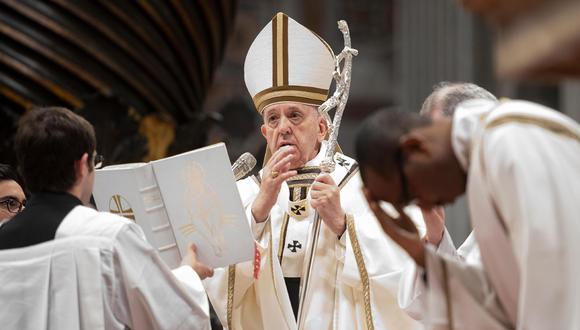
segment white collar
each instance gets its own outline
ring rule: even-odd
[[[453,151],[463,170],[468,171],[472,144],[473,139],[483,127],[483,120],[488,113],[496,106],[497,102],[481,99],[465,101],[457,106],[452,121],[451,139]]]
[[[325,158],[326,151],[327,149],[328,143],[325,139],[321,144],[320,149],[317,155],[312,159],[306,162],[307,163],[303,166],[316,166],[320,165]]]

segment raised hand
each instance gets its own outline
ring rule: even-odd
[[[368,189],[363,188],[363,192],[372,211],[378,220],[384,232],[410,255],[419,266],[425,267],[425,257],[424,244],[420,237],[417,229],[411,219],[405,213],[402,206],[394,205],[395,208],[399,214],[399,216],[394,218],[385,213],[379,204],[379,201],[374,198]]]
[[[294,155],[291,147],[286,146],[279,149],[273,154],[268,163],[263,169],[260,190],[252,205],[252,213],[256,222],[262,222],[267,219],[271,209],[274,205],[278,197],[282,183],[291,177],[297,174],[297,170],[291,170],[290,165]]]
[[[341,207],[340,196],[340,189],[329,174],[320,174],[315,180],[310,190],[311,200],[311,205],[318,213],[324,222],[333,232],[339,236],[343,234],[346,228],[346,224],[345,213]]]

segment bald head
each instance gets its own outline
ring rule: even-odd
[[[433,91],[426,99],[423,104],[420,113],[435,119],[442,117],[451,117],[459,103],[473,99],[485,99],[495,101],[497,101],[497,98],[487,90],[479,86],[472,83],[458,82],[441,82],[434,86]]]

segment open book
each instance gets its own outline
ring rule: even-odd
[[[98,210],[119,214],[134,221],[142,227],[148,241],[157,248],[164,261],[172,268],[178,266],[189,242],[196,243],[199,260],[211,267],[221,267],[253,259],[254,241],[234,179],[224,143],[220,143],[149,163],[139,163],[110,166],[96,171],[93,194]]]

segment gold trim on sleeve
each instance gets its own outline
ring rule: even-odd
[[[355,228],[354,218],[351,214],[347,214],[346,220],[347,224],[347,228],[354,254],[362,284],[363,289],[364,305],[365,316],[367,328],[369,330],[374,330],[373,318],[372,314],[370,298],[370,283],[364,259],[358,240]]]
[[[227,303],[227,322],[228,328],[229,330],[233,330],[232,321],[233,309],[234,297],[235,279],[235,275],[236,265],[234,264],[235,265],[230,265],[228,268],[228,280]]]

